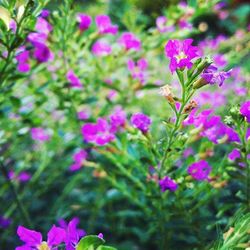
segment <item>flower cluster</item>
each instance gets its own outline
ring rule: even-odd
[[[197,162],[196,162],[192,164],[189,166],[187,171],[189,175],[190,175],[195,179],[200,181],[203,180],[208,180],[208,177],[212,169],[206,161],[202,160]]]

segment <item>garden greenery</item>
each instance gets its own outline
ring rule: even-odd
[[[97,3],[85,6],[84,12],[74,0],[65,0],[53,7],[50,0],[0,0],[0,153],[0,192],[1,196],[0,219],[0,249],[37,250],[64,249],[68,250],[161,249],[209,249],[213,250],[250,249],[250,128],[249,69],[249,25],[246,20],[250,12],[249,5],[240,5],[241,11],[230,9],[231,1],[184,1],[168,6],[166,12],[156,16],[154,25],[141,25],[142,20],[148,20],[130,1],[123,1],[124,14],[119,13],[121,25],[116,24]],[[210,35],[208,22],[199,19],[211,15],[223,26],[235,20],[230,31]]]

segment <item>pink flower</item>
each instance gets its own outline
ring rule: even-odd
[[[81,89],[83,87],[81,83],[79,78],[77,77],[73,71],[74,70],[69,70],[67,73],[66,78],[67,76],[67,79],[70,83],[70,87],[73,88]]]
[[[201,77],[208,83],[213,85],[214,84],[219,84],[217,85],[222,86],[225,80],[230,77],[230,71],[226,72],[222,71],[221,72],[217,72],[218,69],[215,66],[211,65],[202,73]]]
[[[86,111],[84,110],[80,111],[77,113],[77,115],[78,119],[81,120],[87,120],[90,116],[89,112],[87,109]]]
[[[169,32],[174,30],[174,27],[172,26],[167,26],[167,18],[164,16],[159,16],[158,18],[157,16],[156,22],[156,26],[159,32],[164,33],[168,31],[169,31]]]
[[[48,135],[44,129],[40,127],[36,127],[38,128],[32,128],[31,131],[31,136],[33,140],[42,141],[48,141],[50,139],[50,135]]]
[[[111,131],[115,133],[119,130],[119,128],[125,127],[124,126],[126,122],[126,114],[124,110],[120,107],[116,107],[115,110],[115,111],[111,116],[110,114],[109,120],[110,118]]]
[[[16,56],[16,60],[18,61],[18,65],[17,67],[18,71],[22,72],[24,73],[29,71],[30,70],[30,66],[28,62],[29,60],[29,51],[25,50],[21,52]]]
[[[88,141],[86,142],[91,142],[101,146],[106,144],[116,139],[114,133],[111,132],[111,128],[107,121],[106,120],[102,118],[98,118],[97,122],[96,124],[92,123],[86,123],[82,128],[82,133],[84,140]]]
[[[88,29],[90,26],[92,22],[92,20],[91,16],[84,14],[80,13],[79,15],[78,13],[77,19],[79,23],[79,27],[80,31],[84,31]]]
[[[228,158],[229,159],[232,161],[235,161],[236,159],[241,157],[241,154],[239,150],[238,149],[234,149],[230,152],[232,153],[229,153]]]
[[[53,225],[47,235],[47,241],[42,241],[42,234],[39,232],[32,230],[30,230],[22,226],[18,226],[17,233],[21,241],[22,241],[26,244],[24,245],[16,248],[16,250],[33,250],[31,249],[38,250],[44,249],[48,250],[52,250],[53,249],[60,244],[65,241],[66,237],[66,235],[65,230],[61,228],[54,225]]]
[[[216,54],[216,56],[215,54],[213,58],[214,64],[218,67],[225,67],[227,64],[228,63],[227,60],[226,60],[224,55],[220,54]]]
[[[246,117],[248,123],[250,123],[250,100],[248,101],[247,101],[241,104],[240,111],[241,114],[245,117]]]
[[[192,164],[189,166],[187,171],[189,175],[190,175],[195,179],[200,181],[203,180],[208,180],[208,177],[212,169],[206,161],[202,160],[197,162],[196,162]]]
[[[96,56],[106,56],[112,53],[112,49],[110,45],[108,43],[101,41],[97,41],[97,43],[96,41],[92,47],[92,53]]]
[[[194,46],[191,45],[193,41],[192,39],[187,39],[183,41],[177,40],[169,40],[165,47],[165,55],[170,59],[170,63],[169,67],[172,73],[177,69],[184,69],[186,66],[189,70],[193,65],[194,64],[190,61],[198,56],[198,47]]]
[[[135,62],[130,59],[127,64],[128,65],[128,69],[131,73],[134,80],[135,79],[139,80],[139,82],[143,84],[145,81],[146,75],[146,71],[148,67],[148,63],[146,59],[142,58]]]
[[[178,189],[178,184],[168,176],[166,176],[162,179],[158,181],[160,182],[158,182],[162,192],[166,192],[164,191],[169,190],[172,192],[176,191],[177,187]]]
[[[128,32],[124,32],[126,33],[123,33],[121,37],[119,38],[118,43],[123,46],[127,50],[134,49],[132,50],[139,51],[141,48],[141,43],[139,39],[132,33]]]
[[[106,15],[98,15],[95,20],[96,22],[97,27],[100,34],[109,34],[116,35],[118,31],[118,26],[116,25],[112,25],[110,17]]]
[[[137,113],[132,115],[131,120],[130,120],[134,127],[140,130],[141,130],[142,133],[147,133],[149,129],[149,127],[151,123],[151,119],[146,115],[142,113]]]
[[[70,170],[73,171],[79,170],[82,166],[87,157],[87,155],[88,155],[86,151],[82,149],[80,149],[80,150],[76,152],[73,156],[74,164],[73,163],[70,167]]]
[[[52,55],[49,49],[46,44],[40,43],[33,43],[33,44],[35,48],[33,55],[36,60],[40,63],[43,63],[49,61],[49,60],[52,56]]]

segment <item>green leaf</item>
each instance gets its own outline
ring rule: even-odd
[[[99,250],[118,250],[116,248],[108,246],[100,246],[96,249]]]
[[[77,244],[76,250],[93,250],[91,249],[95,250],[98,247],[105,243],[105,241],[97,236],[93,235],[88,235],[90,236],[84,236],[86,237],[82,238],[78,245]]]
[[[0,19],[2,19],[2,20],[5,24],[8,30],[9,30],[9,25],[11,20],[11,16],[9,11],[5,8],[1,6],[0,7]]]
[[[189,6],[194,7],[198,6],[197,5],[197,1],[195,0],[189,0],[187,1]]]

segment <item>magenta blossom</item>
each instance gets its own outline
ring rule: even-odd
[[[96,22],[97,27],[100,34],[109,34],[116,35],[118,31],[118,26],[116,25],[112,25],[110,17],[106,15],[98,15],[95,20]]]
[[[198,47],[194,46],[191,45],[193,41],[192,39],[185,39],[184,41],[176,40],[169,40],[165,47],[165,55],[170,59],[170,63],[169,67],[172,73],[177,69],[184,69],[186,66],[189,70],[191,68],[193,64],[191,60],[197,57]]]
[[[82,88],[82,85],[79,78],[77,77],[73,71],[74,70],[70,70],[68,71],[66,76],[68,81],[69,81],[70,85],[71,88],[75,88],[80,89]]]
[[[28,62],[29,60],[29,51],[25,50],[21,52],[16,56],[17,63],[18,61],[18,65],[17,67],[18,71],[24,73],[29,71],[30,70],[30,66]]]
[[[116,107],[114,112],[111,116],[110,114],[109,120],[110,118],[111,131],[115,133],[121,128],[125,126],[126,120],[126,114],[124,110],[120,107]]]
[[[135,79],[139,80],[139,82],[143,84],[145,81],[146,75],[146,71],[148,67],[148,63],[146,59],[142,58],[135,62],[130,59],[127,64],[128,68],[128,69],[131,73],[134,80]]]
[[[134,49],[132,50],[139,51],[141,48],[141,43],[139,39],[132,33],[128,32],[124,32],[126,33],[123,33],[121,37],[119,38],[118,43],[123,46],[127,50]]]
[[[142,133],[147,133],[149,129],[149,127],[151,123],[151,119],[146,115],[142,113],[137,113],[132,115],[131,120],[130,120],[134,127],[140,130],[141,130]]]
[[[158,181],[160,182],[158,182],[162,192],[166,192],[164,191],[169,190],[172,192],[176,191],[177,187],[178,189],[178,184],[168,176],[166,176],[162,179]]]
[[[47,241],[42,241],[42,234],[33,230],[30,230],[22,226],[18,226],[17,233],[21,241],[22,240],[25,244],[25,245],[16,248],[16,250],[43,250],[41,249],[51,250],[53,249],[60,244],[65,241],[66,237],[66,235],[65,230],[61,228],[54,225],[53,225],[47,235]]]
[[[10,170],[12,171],[9,171],[8,175],[10,179],[14,179],[17,180],[21,182],[26,182],[30,180],[32,176],[28,172],[24,171],[20,172],[17,176],[14,171]]]
[[[195,179],[200,181],[203,180],[208,180],[208,177],[212,169],[206,161],[202,160],[199,161],[194,163],[189,166],[187,171],[189,175],[190,175]]]
[[[80,150],[76,152],[73,156],[74,164],[71,165],[70,168],[71,171],[75,171],[80,169],[84,163],[85,159],[86,161],[87,155],[88,155],[86,151],[82,149],[80,149]]]
[[[241,154],[239,150],[238,149],[234,149],[229,153],[228,158],[229,159],[232,161],[234,161],[242,156],[241,155]]]
[[[50,15],[50,11],[46,9],[43,9],[40,15],[42,16],[40,17],[46,18]]]
[[[33,140],[42,141],[48,141],[50,139],[50,135],[42,128],[40,127],[36,127],[38,128],[32,128],[31,131],[31,136]]]
[[[167,26],[167,18],[164,16],[159,16],[158,18],[157,16],[156,22],[156,26],[159,32],[163,33],[173,31],[174,29],[174,27],[172,26]]]
[[[86,123],[82,128],[82,133],[84,140],[88,141],[86,142],[91,142],[101,146],[106,144],[116,139],[114,133],[111,132],[111,128],[107,121],[105,119],[101,118],[99,118],[96,124],[92,123]]]
[[[90,116],[90,112],[87,110],[81,110],[83,111],[79,111],[77,114],[78,119],[81,120],[87,120]]]
[[[36,60],[40,63],[43,63],[48,61],[52,56],[51,52],[47,45],[46,45],[42,43],[33,43],[34,47],[35,47],[33,55]]]
[[[206,82],[213,85],[214,84],[218,84],[219,86],[223,86],[222,85],[226,79],[230,77],[230,71],[226,72],[222,71],[221,72],[217,72],[218,69],[214,66],[210,65],[206,70],[205,69],[201,76]]]
[[[96,56],[106,56],[112,53],[112,49],[110,45],[107,43],[103,41],[97,41],[97,43],[96,41],[92,47],[92,53]]]
[[[90,26],[92,22],[92,20],[91,16],[81,13],[79,15],[78,13],[77,19],[79,23],[79,27],[80,31],[83,31],[87,30]]]
[[[249,124],[250,122],[250,100],[248,101],[247,101],[241,104],[240,111],[240,112],[246,119]]]
[[[64,229],[65,229],[66,234],[65,241],[66,246],[66,250],[75,250],[77,245],[81,238],[85,236],[86,234],[85,230],[79,229],[77,227],[79,223],[79,219],[78,218],[74,218],[67,224],[68,223],[64,220],[59,220],[59,225]]]

